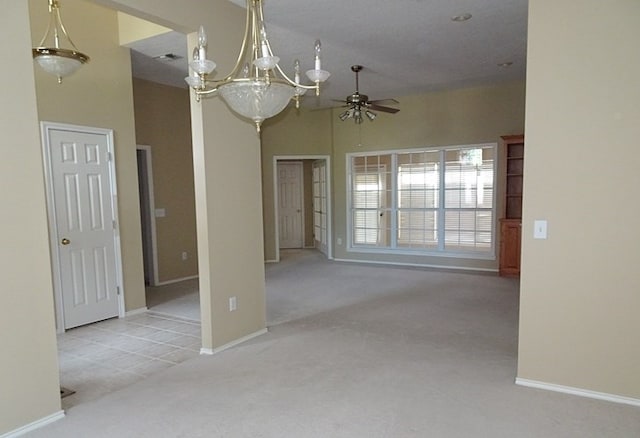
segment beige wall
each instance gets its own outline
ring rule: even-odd
[[[173,30],[156,24],[121,12],[117,12],[117,16],[119,28],[119,44],[124,46],[130,43],[162,34]]]
[[[272,155],[299,154],[330,154],[332,158],[331,181],[333,201],[333,230],[334,256],[340,259],[365,260],[461,267],[493,270],[497,270],[497,260],[486,260],[362,253],[346,251],[346,153],[354,152],[412,148],[430,146],[458,145],[484,143],[498,143],[500,135],[521,134],[524,130],[524,82],[516,82],[503,85],[465,89],[399,98],[401,111],[394,115],[380,114],[374,122],[365,121],[360,127],[351,120],[343,122],[338,120],[338,110],[297,112],[293,109],[267,123],[262,137],[263,161],[263,181],[265,217],[265,256],[267,260],[275,258],[275,225],[273,220]],[[342,239],[343,245],[337,245],[337,238]],[[497,211],[502,211],[499,203]]]
[[[0,224],[2,244],[0,248],[0,276],[2,283],[0,298],[0,350],[3,356],[0,365],[0,435],[32,422],[60,411],[58,371],[53,304],[53,295],[50,265],[42,160],[32,65],[29,25],[28,2],[14,0],[0,0],[0,52],[11,61],[11,68],[0,69],[0,128],[3,134],[2,147],[3,158],[0,162],[0,202],[2,209]]]
[[[523,237],[518,376],[522,378],[640,399],[640,318],[639,229],[636,224],[640,209],[639,196],[640,130],[640,59],[638,55],[640,4],[637,0],[587,1],[566,1],[541,0],[529,3],[529,29]],[[532,240],[534,219],[548,219],[548,240]]]
[[[197,256],[195,204],[189,94],[189,90],[154,83],[134,78],[133,84],[137,143],[151,146],[155,207],[165,209],[166,217],[156,218],[157,257],[158,261],[158,277],[160,282],[197,275]],[[187,252],[188,256],[187,260],[182,260],[182,252]]]
[[[265,260],[276,261],[276,230],[273,187],[274,182],[273,163],[274,156],[307,156],[331,155],[331,114],[329,110],[317,111],[297,110],[292,105],[282,113],[264,123],[261,135],[262,167],[262,181],[263,199]]]
[[[118,25],[116,12],[83,0],[66,0],[61,9],[64,24],[79,49],[91,56],[91,61],[75,74],[63,80],[62,84],[57,84],[56,79],[39,68],[35,70],[39,120],[113,129],[114,135],[120,228],[125,302],[127,311],[145,307],[143,275],[136,154],[136,145],[133,106],[130,59],[129,50],[118,46]],[[48,10],[41,0],[30,0],[33,44],[39,43],[48,21]]]
[[[191,105],[198,240],[198,248],[203,345],[207,349],[215,349],[240,338],[261,332],[266,326],[265,288],[263,255],[262,208],[260,171],[260,141],[253,124],[241,119],[232,113],[219,97],[205,99],[199,104],[192,95]],[[245,10],[224,1],[216,2],[215,13],[204,22],[209,35],[209,48],[218,65],[217,70],[222,76],[230,71],[237,57],[237,49],[242,39]],[[237,311],[229,312],[229,297],[237,297]],[[189,34],[190,51],[195,46],[196,34]],[[196,14],[194,19],[201,20],[200,14]]]
[[[211,290],[211,295],[203,297],[201,292],[201,308],[203,324],[210,320],[211,327],[203,330],[203,348],[217,348],[239,338],[263,330],[266,325],[263,252],[262,211],[259,166],[259,145],[254,127],[247,123],[239,126],[236,134],[228,128],[240,122],[218,101],[205,102],[204,118],[208,111],[219,110],[214,123],[205,123],[204,148],[196,148],[194,161],[196,182],[201,181],[206,183],[196,185],[199,245],[199,268],[201,289],[203,284]],[[237,297],[238,311],[228,312],[229,300],[232,296]],[[202,236],[207,236],[208,246],[204,246],[206,253],[202,250]],[[232,135],[243,136],[236,144]],[[205,270],[209,274],[202,277]]]

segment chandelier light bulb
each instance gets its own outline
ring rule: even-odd
[[[299,101],[298,97],[303,95],[306,93],[307,89],[300,87],[300,62],[297,58],[294,62],[294,81],[296,84],[295,92],[296,100],[296,108],[299,108]]]
[[[294,80],[298,85],[300,82],[300,61],[297,59],[295,59],[294,62]]]
[[[208,41],[207,40],[207,36],[205,31],[204,26],[201,25],[199,28],[198,33],[198,45],[201,46],[206,46]]]
[[[207,36],[203,26],[200,26],[198,33],[198,52],[199,60],[206,60],[206,56]]]
[[[316,39],[315,44],[315,70],[321,70],[321,41]]]
[[[270,55],[267,43],[267,39],[266,30],[264,26],[262,26],[260,32],[260,37],[261,51],[262,57],[267,57]]]

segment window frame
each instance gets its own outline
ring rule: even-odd
[[[477,144],[420,147],[414,148],[369,151],[346,153],[346,225],[346,248],[347,252],[360,253],[458,258],[463,259],[473,259],[496,260],[497,226],[498,174],[499,164],[498,143],[482,143]],[[398,154],[426,152],[438,152],[441,156],[440,162],[443,163],[446,152],[479,148],[491,148],[493,152],[492,181],[493,193],[491,206],[490,210],[475,208],[470,210],[477,211],[487,210],[491,211],[491,243],[487,251],[481,251],[447,250],[444,239],[445,217],[447,210],[444,205],[445,183],[445,170],[442,166],[439,171],[440,177],[439,189],[441,194],[437,211],[439,216],[437,229],[438,239],[437,248],[406,248],[398,246],[398,210],[398,163]],[[354,244],[353,213],[353,159],[358,157],[381,156],[390,154],[392,166],[389,173],[392,205],[387,206],[391,217],[391,233],[388,246],[378,247]]]

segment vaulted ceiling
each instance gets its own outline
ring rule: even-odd
[[[281,67],[291,73],[294,59],[301,60],[303,70],[313,67],[313,42],[318,38],[322,40],[323,68],[330,71],[332,75],[324,88],[322,99],[305,97],[307,106],[331,105],[331,99],[342,99],[354,91],[355,81],[349,66],[359,63],[365,67],[360,76],[360,90],[376,100],[439,90],[482,85],[524,79],[526,68],[527,0],[321,0],[311,1],[289,0],[262,0],[269,39],[274,52],[281,58]],[[181,86],[186,75],[187,54],[185,37],[176,31],[131,45],[134,76]],[[183,56],[180,60],[152,59],[167,52]],[[471,18],[464,22],[453,19],[470,13]],[[244,8],[245,0],[228,0]]]

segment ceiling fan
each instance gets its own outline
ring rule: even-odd
[[[367,95],[359,93],[359,72],[364,68],[360,65],[352,65],[351,70],[356,74],[356,91],[344,100],[336,100],[339,102],[346,103],[345,107],[349,108],[339,115],[340,120],[344,121],[349,118],[353,118],[357,124],[361,124],[363,120],[363,114],[372,122],[378,115],[370,110],[386,112],[394,114],[400,111],[397,109],[382,105],[392,105],[400,103],[394,99],[376,100],[369,100]]]

